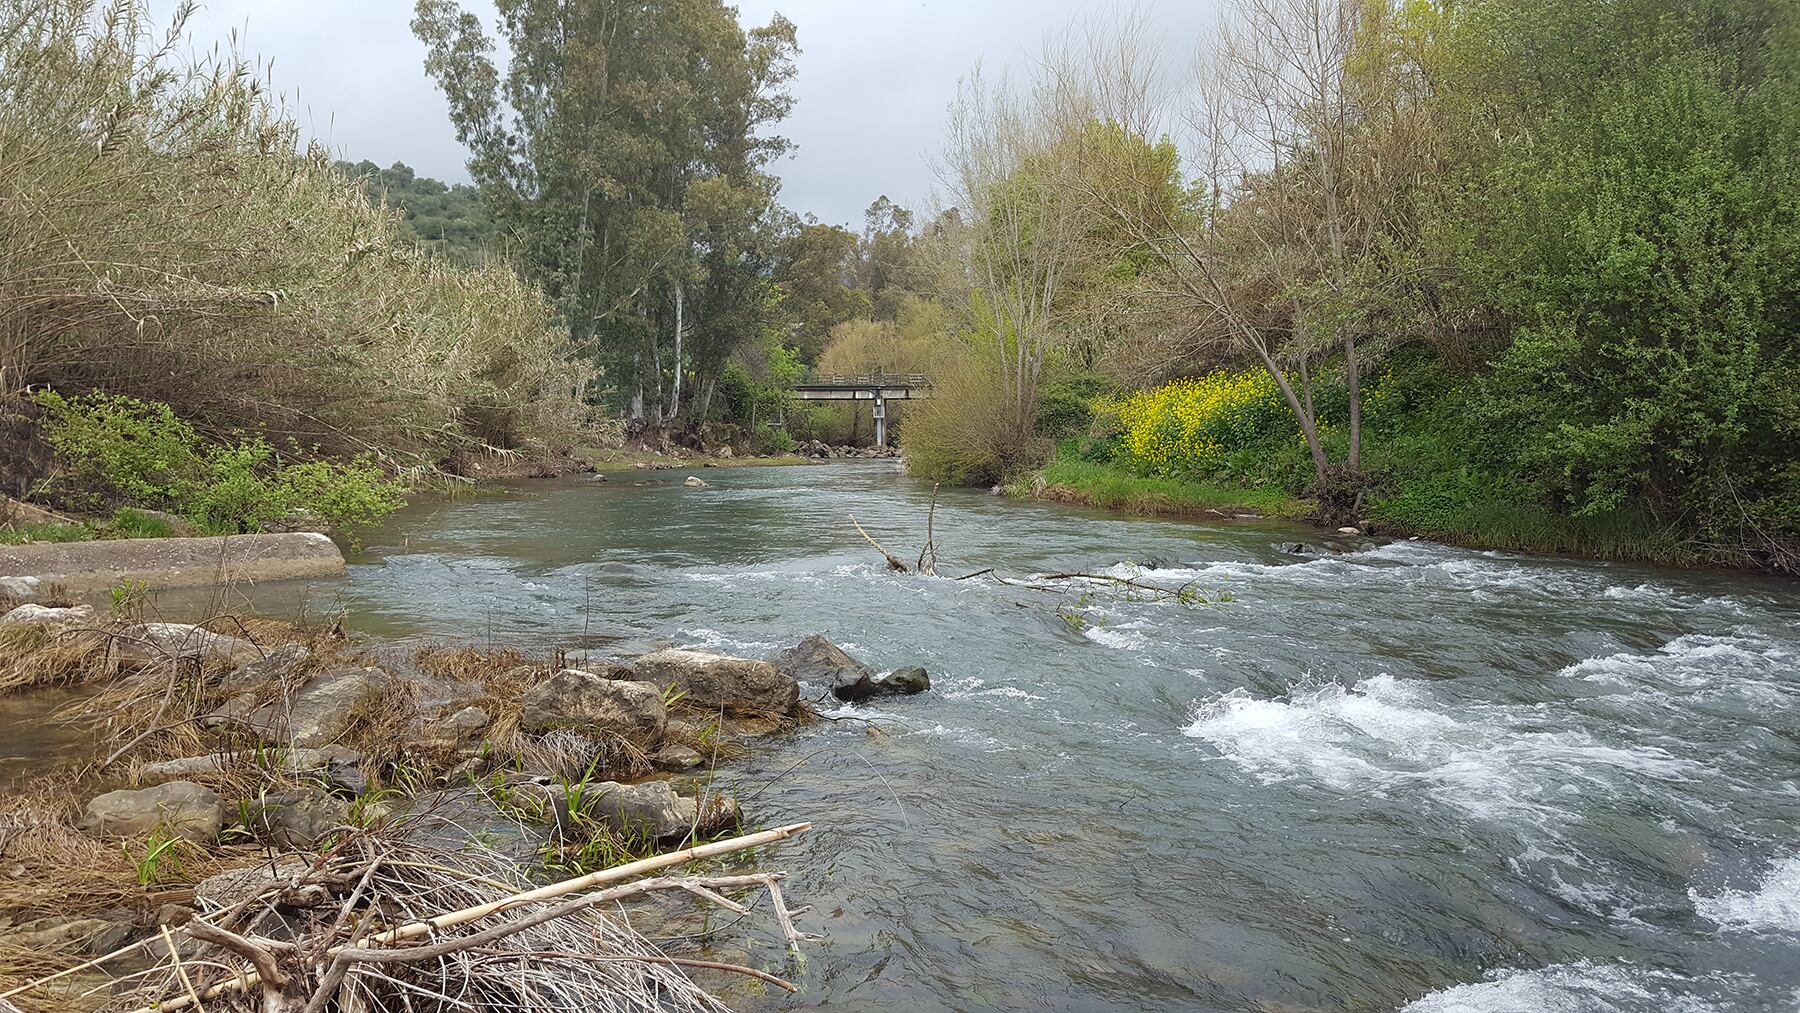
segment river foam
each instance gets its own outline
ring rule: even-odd
[[[1714,896],[1702,896],[1691,890],[1690,895],[1699,914],[1727,929],[1737,930],[1800,933],[1800,854],[1779,862],[1771,869],[1757,888],[1752,890],[1729,890]]]
[[[1456,986],[1431,994],[1403,1007],[1400,1013],[1611,1013],[1638,1002],[1669,1013],[1705,1013],[1719,1008],[1686,992],[1694,985],[1691,979],[1664,971],[1627,966],[1603,966],[1579,962],[1532,970],[1501,972],[1487,981]]]
[[[1626,779],[1682,780],[1696,772],[1696,765],[1652,746],[1616,746],[1578,730],[1538,730],[1535,711],[1498,705],[1465,706],[1454,716],[1432,694],[1430,685],[1383,674],[1349,687],[1336,684],[1294,691],[1282,699],[1259,699],[1240,689],[1199,706],[1184,735],[1206,741],[1267,784],[1308,776],[1340,789],[1387,791],[1413,786],[1426,788],[1430,796],[1479,817],[1493,819],[1525,818],[1559,822],[1574,815],[1578,798],[1586,792],[1614,793]]]

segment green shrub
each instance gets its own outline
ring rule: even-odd
[[[403,487],[393,479],[367,454],[345,461],[313,460],[290,465],[282,469],[279,479],[287,502],[314,515],[335,529],[353,532],[363,527],[377,523],[404,504]]]
[[[61,500],[79,509],[94,509],[109,502],[125,501],[158,507],[174,504],[192,493],[198,463],[196,432],[165,404],[97,392],[67,399],[53,390],[36,394],[36,402],[45,409],[44,429],[62,464],[61,471],[50,481],[51,489]]]
[[[204,533],[235,534],[266,530],[301,512],[347,533],[380,520],[403,504],[403,488],[368,454],[347,460],[286,460],[260,436],[207,446],[167,405],[100,393],[69,398],[47,391],[37,397],[46,410],[43,426],[58,454],[59,471],[49,488],[59,499],[87,510],[118,505],[113,527],[127,537],[153,537],[170,535],[169,526],[129,507],[165,509],[192,520]]]

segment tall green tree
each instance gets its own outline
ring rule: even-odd
[[[794,24],[777,15],[768,26],[745,31],[723,0],[501,0],[496,5],[508,62],[504,73],[495,63],[496,44],[479,18],[451,0],[418,0],[413,28],[428,48],[426,67],[446,95],[459,138],[471,148],[470,170],[499,224],[522,254],[525,270],[553,296],[577,340],[601,366],[613,398],[647,426],[660,429],[683,416],[683,395],[697,379],[702,392],[710,388],[735,342],[759,340],[773,298],[767,267],[776,182],[766,167],[789,148],[787,140],[765,131],[788,114],[796,43]]]

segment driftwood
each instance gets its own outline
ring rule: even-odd
[[[852,513],[849,519],[860,535],[883,556],[889,569],[897,572],[936,576],[935,567],[937,560],[937,547],[934,536],[935,510],[939,487],[934,485],[927,521],[927,537],[918,554],[916,562],[910,565],[885,547],[864,529]]]
[[[117,978],[118,1002],[138,1003],[135,1013],[258,1009],[262,1013],[314,1013],[382,1009],[497,1011],[653,1008],[680,1012],[724,1009],[683,974],[684,967],[739,973],[794,992],[795,985],[766,971],[720,960],[699,960],[665,955],[604,907],[652,894],[682,893],[741,915],[751,911],[727,891],[762,890],[791,952],[809,937],[797,927],[775,873],[650,875],[789,839],[811,828],[801,823],[664,854],[545,886],[520,883],[512,860],[474,844],[443,854],[371,831],[287,875],[273,876],[252,896],[129,947],[0,993],[0,1012],[13,1008],[7,1000],[156,943],[163,944],[152,967]],[[461,898],[476,901],[418,918],[418,907]],[[282,922],[274,936],[257,928],[270,916]],[[277,908],[299,899],[301,912],[277,916]],[[185,955],[176,940],[183,935],[201,950]]]

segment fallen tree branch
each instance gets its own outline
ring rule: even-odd
[[[910,567],[902,560],[892,554],[869,534],[860,524],[852,513],[849,520],[869,544],[882,554],[891,570],[902,572],[912,572]]]

